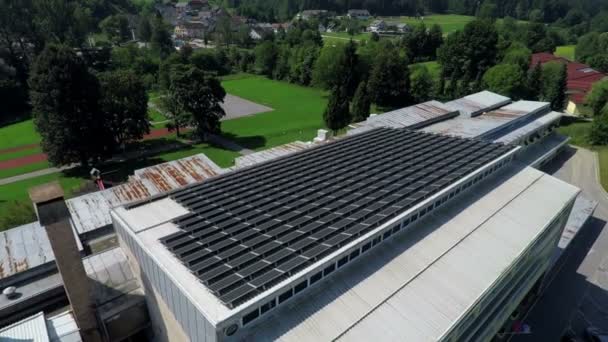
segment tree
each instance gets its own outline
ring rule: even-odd
[[[529,68],[531,57],[531,51],[523,46],[513,46],[507,50],[502,60],[502,63],[518,65],[522,72],[526,72]]]
[[[186,127],[190,124],[192,120],[191,116],[187,112],[183,112],[177,102],[175,97],[168,94],[168,95],[161,97],[161,106],[165,113],[168,114],[170,121],[166,126],[170,131],[176,131],[176,135],[179,139],[181,129]]]
[[[528,73],[527,78],[527,82],[526,86],[528,94],[528,100],[539,100],[542,90],[542,67],[540,63],[537,63]]]
[[[608,72],[608,54],[598,54],[587,59],[587,63],[593,68],[605,73]]]
[[[398,49],[389,47],[382,50],[375,59],[368,82],[368,91],[373,102],[380,106],[387,107],[398,107],[406,105],[410,102],[409,93],[410,87],[409,70],[406,58],[400,55]]]
[[[197,135],[204,141],[206,141],[209,133],[218,133],[220,130],[220,119],[226,114],[220,104],[223,103],[226,93],[219,80],[212,75],[192,65],[182,65],[178,64],[173,68],[171,76],[171,84],[168,96],[172,98],[179,112],[189,116],[191,119],[191,124],[195,126]]]
[[[593,115],[596,117],[601,115],[605,111],[606,105],[608,102],[608,81],[599,81],[594,84],[591,91],[586,98],[586,103],[592,110]]]
[[[265,41],[260,44],[256,46],[254,50],[255,56],[255,65],[259,73],[268,77],[272,77],[275,68],[277,63],[278,52],[275,43],[271,41]]]
[[[34,122],[37,130],[41,136],[41,145],[49,160],[54,165],[67,165],[79,161],[83,166],[87,166],[89,162],[107,155],[111,152],[115,145],[111,136],[104,126],[104,118],[98,115],[99,85],[94,76],[90,74],[82,60],[78,58],[72,49],[63,45],[55,45],[51,44],[44,49],[34,62],[29,82],[34,116]]]
[[[143,42],[150,42],[152,34],[152,26],[151,26],[149,18],[146,16],[141,16],[138,26],[138,33],[139,39]]]
[[[142,139],[145,134],[149,133],[150,124],[148,118],[147,110],[148,96],[143,83],[134,72],[127,70],[120,70],[101,74],[99,79],[101,91],[100,110],[104,119],[104,123],[108,128],[115,140],[118,146],[122,146],[129,141],[136,141]]]
[[[415,68],[411,74],[410,81],[411,95],[413,103],[421,103],[430,100],[433,96],[434,84],[432,76],[429,71],[427,67],[422,65]]]
[[[542,101],[550,102],[553,110],[559,111],[563,110],[565,104],[566,98],[567,74],[567,67],[565,63],[555,62],[550,62],[542,65],[542,80],[541,95],[540,97]]]
[[[160,17],[156,17],[153,21],[152,25],[151,42],[151,46],[153,50],[160,55],[161,59],[165,58],[175,51],[169,30],[167,26]]]
[[[323,114],[323,118],[326,126],[330,129],[335,132],[347,126],[351,121],[351,115],[349,109],[349,103],[346,89],[334,88],[331,93],[327,107]]]
[[[109,40],[116,45],[129,39],[131,35],[129,28],[129,22],[127,16],[123,14],[116,14],[108,17],[101,21],[99,25],[103,33],[105,33]]]
[[[513,64],[499,64],[487,70],[483,77],[483,83],[488,90],[515,99],[521,98],[525,95],[526,79],[524,72],[521,70],[520,66]]]
[[[608,49],[608,33],[601,33],[594,32],[584,35],[579,39],[575,49],[575,53],[576,59],[585,63],[590,63],[594,57],[600,55],[605,54]]]
[[[352,122],[360,122],[366,120],[370,113],[371,101],[367,89],[367,81],[362,81],[358,86],[354,95],[352,105]]]
[[[608,114],[605,109],[602,114],[594,118],[589,135],[589,142],[593,145],[608,145]]]
[[[465,79],[473,80],[478,78],[488,69],[495,64],[498,52],[497,48],[498,38],[498,34],[493,22],[486,20],[480,20],[478,19],[467,24],[463,30],[449,35],[446,41],[437,51],[438,62],[440,63],[446,75],[451,75],[459,79]]]

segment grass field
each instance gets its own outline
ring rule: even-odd
[[[227,92],[254,102],[271,107],[273,111],[226,121],[222,123],[222,130],[229,138],[233,139],[243,146],[253,149],[259,150],[298,140],[309,140],[315,136],[318,129],[323,127],[322,114],[327,103],[326,95],[324,91],[318,89],[303,87],[283,82],[275,81],[259,76],[246,76],[242,75],[238,78],[225,80],[222,83]]]
[[[2,127],[0,127],[0,150],[19,146],[32,144],[40,142],[40,137],[37,133],[34,128],[33,120],[29,119],[18,123]]]
[[[381,17],[384,21],[392,23],[405,23],[412,26],[418,25],[424,23],[427,27],[438,23],[444,33],[451,33],[462,29],[468,23],[474,20],[476,17],[471,16],[448,14],[439,15],[433,15],[425,16],[421,19],[414,17],[403,16],[393,17]]]
[[[592,123],[589,121],[575,121],[571,122],[563,120],[562,124],[558,129],[558,133],[571,137],[570,144],[592,150],[598,153],[599,164],[600,168],[600,182],[604,189],[608,191],[608,146],[591,146],[588,142],[588,136]]]
[[[566,45],[564,46],[559,46],[556,48],[555,55],[566,58],[572,61],[576,60],[575,59],[575,45]]]

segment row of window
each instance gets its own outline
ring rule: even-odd
[[[465,183],[457,187],[434,202],[420,209],[404,219],[399,223],[372,238],[368,241],[323,269],[317,272],[281,294],[249,312],[242,317],[242,327],[255,320],[279,305],[289,300],[308,287],[311,286],[332,273],[337,269],[342,267],[381,242],[389,238],[394,234],[402,230],[407,230],[406,228],[432,211],[444,204],[449,200],[458,195],[463,191],[485,178],[510,162],[512,158],[507,158],[502,160]]]

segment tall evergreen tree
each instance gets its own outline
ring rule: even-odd
[[[49,160],[54,165],[65,165],[78,162],[85,166],[91,161],[109,154],[115,145],[111,135],[105,127],[104,118],[99,115],[98,107],[99,101],[99,85],[95,77],[90,73],[82,60],[68,46],[51,44],[46,47],[34,62],[29,82],[33,109],[35,126],[42,138],[41,145]]]
[[[140,40],[144,42],[150,42],[152,34],[152,28],[150,23],[150,19],[146,16],[142,16],[139,21],[138,28],[138,35]]]
[[[353,98],[352,107],[352,118],[353,122],[360,122],[366,120],[370,113],[371,101],[367,89],[367,81],[362,81],[358,86]]]
[[[346,89],[337,87],[331,92],[327,107],[323,114],[323,118],[326,126],[334,132],[335,132],[347,126],[351,121],[351,116],[349,106],[348,95]]]
[[[544,101],[550,102],[552,110],[562,111],[566,103],[567,75],[567,67],[565,63],[554,62],[550,62],[543,65],[542,70],[542,83],[541,100]]]
[[[172,40],[171,39],[171,35],[166,24],[162,21],[164,20],[160,17],[155,17],[152,24],[152,30],[150,39],[152,49],[156,51],[160,55],[161,59],[165,58],[175,51]]]
[[[380,106],[387,107],[401,107],[407,105],[410,101],[409,90],[410,92],[410,83],[408,63],[406,58],[400,55],[398,50],[393,47],[389,47],[381,49],[374,62],[368,82],[368,91],[373,102]]]
[[[540,99],[542,88],[542,67],[540,63],[537,63],[528,73],[527,86],[527,90],[528,94],[527,98],[530,100],[534,100],[536,101]]]

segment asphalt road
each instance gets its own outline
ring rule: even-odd
[[[517,335],[512,337],[510,341],[558,341],[567,330],[581,336],[586,327],[591,325],[608,330],[608,230],[605,225],[608,220],[608,196],[598,182],[598,168],[596,156],[592,151],[570,147],[542,170],[581,188],[583,196],[598,202],[594,215],[580,232],[567,252],[566,260],[559,265],[560,269],[524,320],[531,328],[532,333],[528,335]]]

